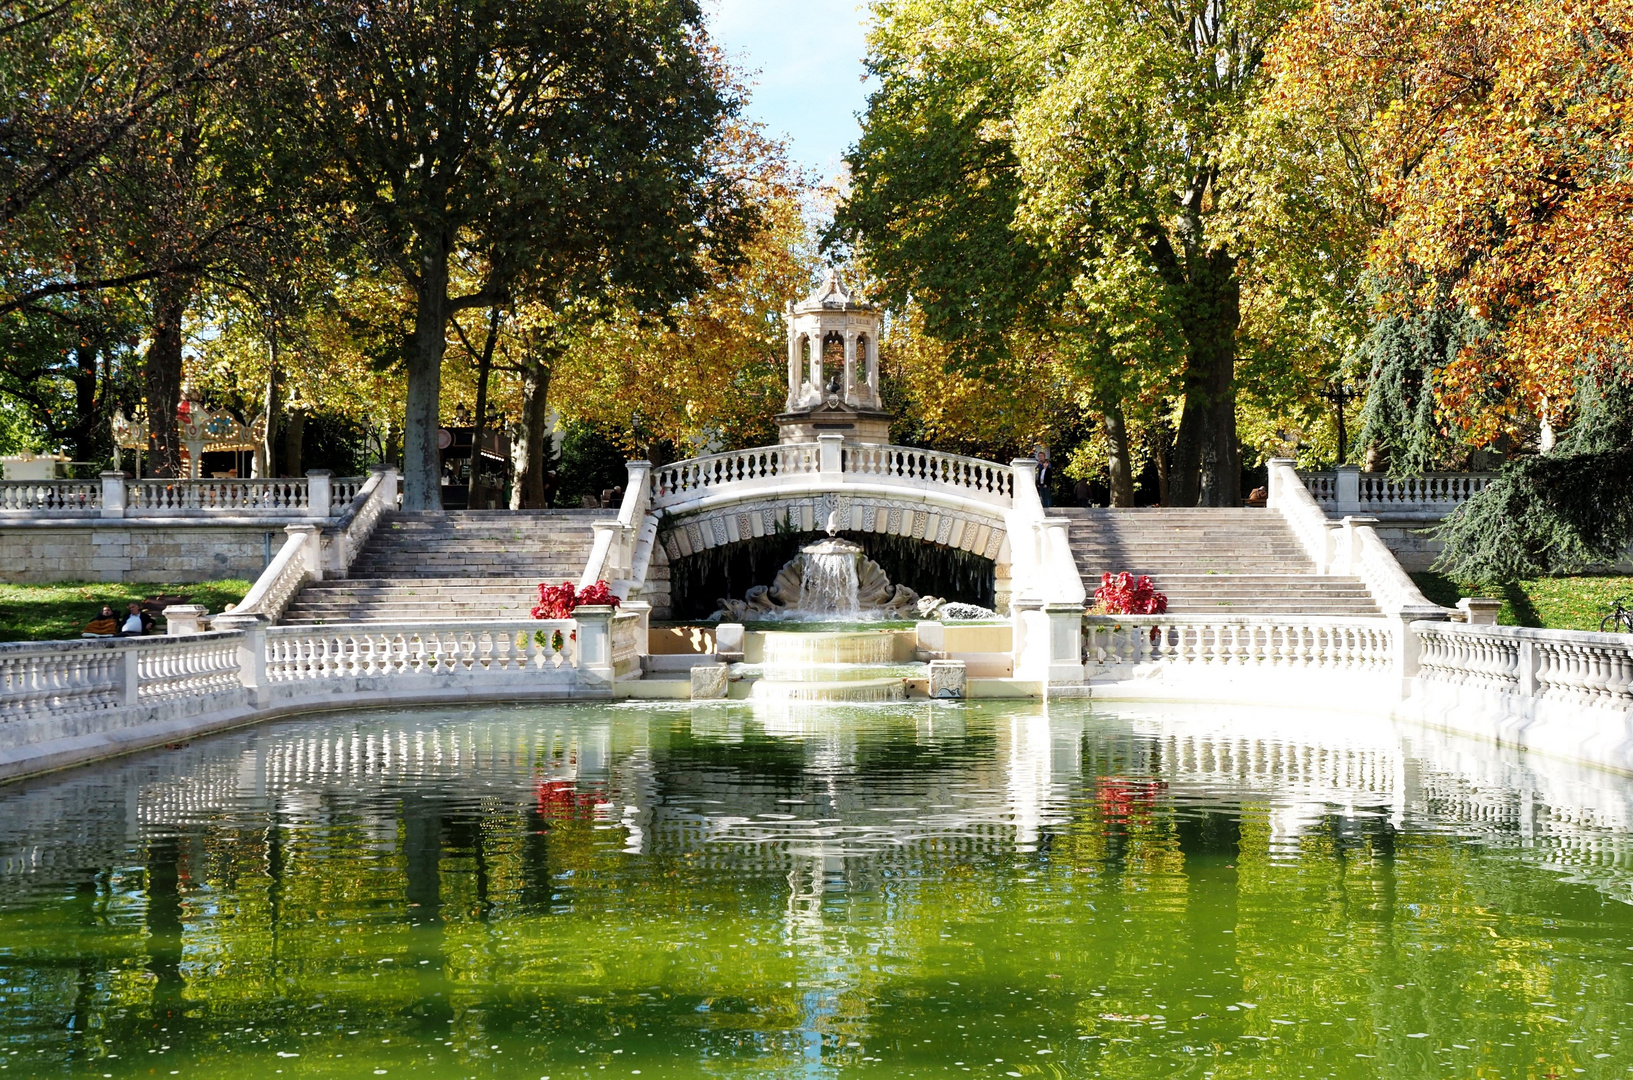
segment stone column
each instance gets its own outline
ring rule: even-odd
[[[869,403],[876,407],[882,406],[882,398],[880,394],[878,345],[875,334],[869,334],[866,339],[866,367],[869,390],[868,395]]]
[[[1340,514],[1355,514],[1362,510],[1359,481],[1361,469],[1357,465],[1339,465],[1336,470],[1335,499],[1332,509]]]
[[[328,470],[312,470],[305,473],[308,480],[308,516],[316,518],[327,518],[332,516],[331,506],[332,498],[332,472]]]
[[[102,495],[100,516],[104,518],[122,518],[126,515],[127,503],[126,478],[122,472],[112,471],[100,473]]]
[[[209,610],[204,605],[173,605],[163,608],[163,614],[166,620],[166,628],[165,632],[167,636],[190,636],[204,633]]]
[[[807,337],[811,344],[811,349],[809,373],[811,385],[821,392],[823,385],[823,364],[824,332],[819,328],[813,333],[808,333]]]
[[[843,447],[844,437],[837,433],[817,435],[819,446],[819,472],[826,476],[839,477],[843,470]]]
[[[611,606],[585,605],[576,609],[574,616],[577,626],[578,644],[577,667],[580,680],[591,686],[611,687],[615,676],[612,658],[611,625],[614,610]]]
[[[788,356],[787,360],[788,392],[787,407],[790,411],[795,407],[800,389],[800,336],[790,319],[788,338]]]
[[[213,622],[215,630],[239,632],[243,634],[239,647],[239,682],[246,689],[249,705],[259,707],[268,704],[270,699],[270,689],[266,671],[266,638],[269,618],[262,614],[238,615],[229,613],[217,617]]]
[[[1079,685],[1086,681],[1082,657],[1082,634],[1083,604],[1079,603],[1049,603],[1044,609],[1048,622],[1049,647],[1048,654],[1048,684],[1052,686]]]
[[[843,400],[848,403],[854,403],[856,398],[856,360],[857,332],[847,330],[844,334],[844,349]]]
[[[1267,487],[1267,509],[1278,509],[1283,499],[1282,484],[1285,475],[1282,470],[1294,468],[1296,463],[1293,459],[1283,458],[1272,458],[1267,463],[1268,480]]]

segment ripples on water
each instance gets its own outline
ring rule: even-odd
[[[0,1077],[819,1077],[864,1070],[883,1076],[1608,1078],[1633,1076],[1632,784],[1555,767],[1528,766],[1467,744],[1350,718],[1260,712],[918,704],[847,709],[615,706],[360,714],[270,725],[0,791]]]

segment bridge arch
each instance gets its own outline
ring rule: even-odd
[[[994,563],[994,592],[1001,611],[1008,605],[1013,557],[1010,539],[1015,477],[1012,468],[976,459],[905,447],[845,445],[839,435],[821,437],[817,443],[760,448],[688,460],[652,471],[648,519],[640,542],[647,550],[640,596],[652,603],[656,615],[670,608],[669,568],[706,552],[789,533],[820,533],[832,524],[838,532],[854,536],[891,536],[965,552]]]

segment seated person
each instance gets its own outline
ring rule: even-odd
[[[103,605],[98,616],[86,625],[82,633],[82,637],[109,637],[117,635],[120,629],[120,624],[112,607],[108,605]]]
[[[137,636],[151,633],[155,624],[152,616],[138,602],[131,602],[128,606],[128,613],[119,630],[120,636]]]

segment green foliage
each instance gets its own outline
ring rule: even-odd
[[[563,425],[559,460],[551,466],[556,471],[557,481],[554,506],[566,508],[578,508],[586,496],[599,500],[605,491],[626,485],[627,479],[627,455],[612,441],[589,424],[569,421]]]
[[[1633,577],[1588,575],[1522,579],[1494,585],[1464,584],[1437,573],[1413,573],[1413,579],[1428,600],[1446,607],[1455,607],[1459,600],[1468,596],[1491,596],[1504,601],[1499,616],[1500,624],[1560,630],[1597,631],[1615,599],[1633,596]]]
[[[1575,572],[1590,566],[1617,562],[1633,539],[1633,382],[1617,371],[1602,377],[1584,376],[1577,389],[1577,421],[1550,453],[1508,463],[1501,478],[1457,510],[1434,533],[1446,546],[1437,567],[1465,581],[1502,582],[1539,575]]]
[[[1460,449],[1437,404],[1437,375],[1465,349],[1489,333],[1489,327],[1460,304],[1450,301],[1408,314],[1386,314],[1377,319],[1356,351],[1356,365],[1368,370],[1367,395],[1362,417],[1361,444],[1375,446],[1384,457],[1393,476],[1411,476],[1446,468]]]

